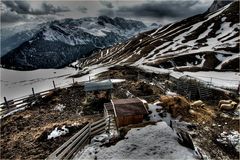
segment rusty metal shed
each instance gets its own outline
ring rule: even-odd
[[[130,98],[128,99],[120,99],[112,100],[111,103],[105,103],[104,106],[105,115],[108,115],[113,114],[115,118],[117,126],[120,127],[126,126],[130,124],[134,124],[141,123],[145,117],[143,116],[148,114],[148,111],[141,100],[137,98]]]

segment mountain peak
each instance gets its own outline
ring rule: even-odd
[[[84,67],[94,65],[128,65],[149,68],[153,67],[158,68],[171,69],[175,69],[183,71],[214,70],[226,70],[239,71],[239,60],[238,56],[239,50],[239,1],[236,1],[217,10],[213,13],[196,15],[180,21],[140,34],[127,42],[119,44],[109,48],[107,48],[89,57],[81,62],[79,66]]]
[[[36,31],[34,35],[27,36],[29,37],[24,39],[24,41],[20,40],[17,48],[13,49],[8,52],[1,58],[1,62],[4,67],[9,68],[21,69],[26,70],[30,69],[47,68],[57,68],[68,65],[70,63],[84,56],[87,56],[94,52],[100,48],[108,47],[116,43],[122,42],[135,35],[147,29],[146,25],[140,21],[128,20],[118,17],[113,19],[107,16],[101,16],[97,17],[86,17],[78,19],[70,19],[56,20],[48,23]],[[16,41],[14,36],[13,39],[9,39],[12,41]],[[21,52],[21,54],[17,53]]]
[[[212,4],[207,11],[207,13],[212,12],[214,12],[228,4],[233,2],[234,1],[236,0],[214,0]]]

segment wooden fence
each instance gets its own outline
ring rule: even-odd
[[[97,135],[106,131],[107,130],[109,130],[110,122],[110,117],[105,117],[107,118],[104,118],[91,124],[92,123],[89,123],[72,137],[61,146],[57,149],[50,155],[48,156],[47,160],[58,159],[68,159],[72,158],[88,144],[93,136]]]
[[[59,91],[57,90],[61,88],[59,87],[56,87],[54,80],[53,82],[53,88],[48,90],[43,91],[36,93],[35,92],[33,87],[32,90],[32,94],[10,100],[6,100],[8,99],[5,97],[4,98],[4,102],[0,104],[0,119],[4,118],[11,114],[20,110],[22,110],[29,106],[35,101],[38,99],[46,97],[46,96],[55,91]],[[83,85],[84,82],[74,82],[74,78],[73,80],[73,83],[63,86],[60,87],[62,88],[67,88],[71,87],[76,83],[80,84],[78,85]]]

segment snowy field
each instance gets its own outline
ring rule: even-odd
[[[101,143],[97,142],[93,142],[89,145],[85,147],[83,151],[77,154],[74,160],[81,159],[86,159],[90,160],[99,159],[184,159],[182,160],[191,159],[196,159],[195,154],[194,156],[194,151],[184,147],[179,144],[177,140],[177,136],[175,132],[164,122],[159,122],[155,125],[149,125],[145,127],[141,128],[135,128],[130,130],[125,137],[125,138],[114,145],[109,147],[101,147]]]
[[[53,88],[53,79],[55,82],[56,87],[62,87],[67,85],[72,84],[72,78],[66,78],[79,72],[73,68],[67,67],[62,69],[42,69],[31,71],[18,71],[6,69],[1,68],[1,89],[0,102],[3,102],[3,96],[7,97],[8,100],[21,97],[32,94],[32,88],[34,88],[35,92],[39,92]],[[140,65],[136,66],[148,72],[154,72],[159,74],[162,73],[169,73],[173,76],[177,78],[182,77],[180,76],[188,75],[206,82],[211,82],[215,86],[225,88],[237,89],[240,81],[240,73],[236,72],[215,72],[211,71],[187,72],[176,72],[172,70],[163,69],[144,65]],[[100,73],[106,72],[111,66],[94,65],[84,69],[84,72],[88,74],[78,78],[74,78],[74,81],[77,82],[89,81],[89,76],[91,80],[96,79],[96,75]],[[112,83],[123,82],[124,80],[117,79],[113,80],[112,78]]]
[[[185,75],[188,75],[206,82],[210,82],[213,86],[220,87],[224,88],[237,89],[239,84],[240,84],[240,73],[236,72],[223,72],[205,71],[201,71],[197,72],[184,72]]]
[[[169,73],[170,73],[170,75],[178,79],[179,78],[186,75],[190,76],[205,82],[208,83],[210,83],[214,86],[222,88],[233,89],[237,89],[239,84],[240,84],[240,73],[238,72],[225,72],[207,71],[189,72],[180,72],[174,71],[170,69],[166,69],[160,68],[144,65],[137,65],[137,67],[146,71],[147,72],[153,72],[158,74]]]
[[[72,79],[67,79],[66,77],[77,72],[76,70],[72,68],[54,69],[42,69],[31,71],[18,71],[6,69],[1,68],[1,103],[3,100],[4,95],[9,100],[15,98],[20,97],[31,94],[32,93],[32,89],[30,88],[34,88],[35,92],[38,92],[50,89],[54,88],[53,87],[53,83],[52,81],[54,80],[57,87],[62,85],[67,84],[72,82]]]
[[[72,75],[76,74],[79,72],[73,68],[67,67],[66,68],[58,69],[42,69],[31,71],[20,71],[12,70],[1,68],[1,89],[0,102],[4,101],[3,97],[5,97],[9,100],[16,98],[24,97],[24,96],[32,94],[32,88],[34,88],[35,92],[35,93],[51,89],[53,89],[53,80],[54,80],[56,87],[62,87],[73,83],[73,82],[72,78],[66,78]],[[83,76],[78,78],[74,78],[74,81],[77,82],[89,81],[89,76],[91,80],[95,79],[97,74],[107,71],[109,67],[103,67],[96,65],[94,66],[89,67],[91,68],[86,68],[86,71],[89,71],[89,73]],[[111,80],[114,82],[124,81],[122,80]]]

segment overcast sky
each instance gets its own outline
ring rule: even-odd
[[[1,21],[3,26],[33,22],[43,22],[56,19],[71,18],[91,17],[95,17],[101,15],[106,15],[111,17],[115,17],[117,16],[131,19],[135,19],[140,20],[146,23],[151,23],[155,22],[159,24],[165,24],[183,19],[184,18],[197,14],[205,12],[214,0],[171,0],[173,1],[165,0],[130,0],[132,1],[120,0],[109,1],[103,0],[97,0],[93,1],[91,0],[85,1],[79,0],[71,1],[67,0],[63,1],[51,0],[53,1],[41,0],[37,0],[13,1],[7,0],[5,1],[1,1]]]

